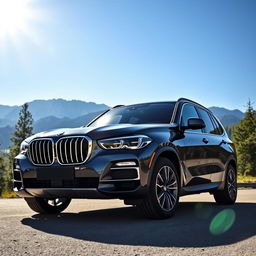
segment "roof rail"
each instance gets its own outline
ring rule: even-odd
[[[117,105],[113,107],[112,108],[112,109],[124,106],[126,105]]]
[[[207,110],[211,112],[209,109],[202,105],[197,102],[194,101],[186,98],[179,98],[178,101],[185,101],[193,103],[198,105]]]

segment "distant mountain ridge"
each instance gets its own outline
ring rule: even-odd
[[[102,112],[110,108],[110,107],[104,104],[97,104],[93,102],[87,102],[76,100],[53,99],[51,100],[36,100],[29,103],[29,109],[32,114],[34,120],[33,131],[35,133],[52,129],[63,128],[68,127],[72,128],[81,126],[86,124]],[[14,130],[15,123],[17,122],[18,116],[21,106],[10,106],[0,105],[0,149],[4,149],[10,147],[10,137]],[[224,126],[236,124],[238,122],[244,117],[244,113],[239,110],[230,110],[220,107],[212,107],[208,108],[220,119]]]
[[[103,111],[109,108],[109,106],[102,104],[97,104],[93,102],[88,102],[76,100],[53,99],[49,100],[36,100],[27,103],[29,104],[29,109],[32,114],[34,121],[50,116],[54,116],[58,118],[62,118],[66,117],[71,118],[75,118],[90,113],[99,111]],[[7,125],[14,125],[18,118],[19,112],[22,106],[10,106],[0,105],[0,127]]]
[[[82,126],[87,124],[93,119],[101,113],[103,112],[101,111],[97,112],[95,112],[84,115],[73,119],[65,117],[63,118],[59,118],[52,116],[43,118],[35,122],[33,129],[34,133],[45,131],[53,129],[62,128],[73,128]]]
[[[244,113],[241,111],[237,109],[233,110],[231,110],[221,107],[210,107],[209,109],[219,118],[221,122],[224,126],[233,125],[237,123],[244,118]]]

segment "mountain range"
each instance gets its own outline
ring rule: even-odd
[[[88,102],[76,100],[53,99],[51,100],[35,100],[29,103],[29,110],[33,117],[34,122],[33,127],[33,132],[36,133],[42,131],[59,128],[71,127],[78,127],[86,124],[102,112],[110,108],[110,107],[104,104],[99,104],[92,102]],[[15,123],[16,123],[22,106],[14,106],[0,105],[0,149],[7,149],[10,145],[10,138],[14,130]],[[220,120],[224,126],[233,125],[239,122],[245,114],[239,110],[230,110],[220,107],[211,107],[209,108]]]
[[[73,100],[69,101],[61,99],[53,99],[51,100],[35,100],[29,103],[29,109],[32,115],[35,122],[41,119],[49,116],[53,116],[57,118],[63,118],[67,117],[72,119],[81,116],[94,112],[103,111],[109,108],[106,104],[97,104],[93,102],[86,102],[77,100]],[[18,118],[19,113],[21,109],[21,106],[12,106],[0,105],[0,128],[7,125],[14,126]]]

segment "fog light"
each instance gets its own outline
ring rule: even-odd
[[[136,166],[137,165],[136,162],[132,161],[129,161],[125,162],[119,162],[114,165],[121,167],[128,166]]]

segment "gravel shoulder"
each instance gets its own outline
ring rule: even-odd
[[[0,256],[15,255],[94,255],[188,255],[247,255],[251,256],[256,254],[256,189],[239,190],[237,203],[233,206],[219,206],[214,203],[211,195],[204,194],[182,197],[177,213],[173,218],[165,220],[150,220],[142,218],[135,208],[126,206],[119,200],[73,200],[67,210],[61,214],[53,216],[36,214],[29,209],[23,199],[0,199]]]

